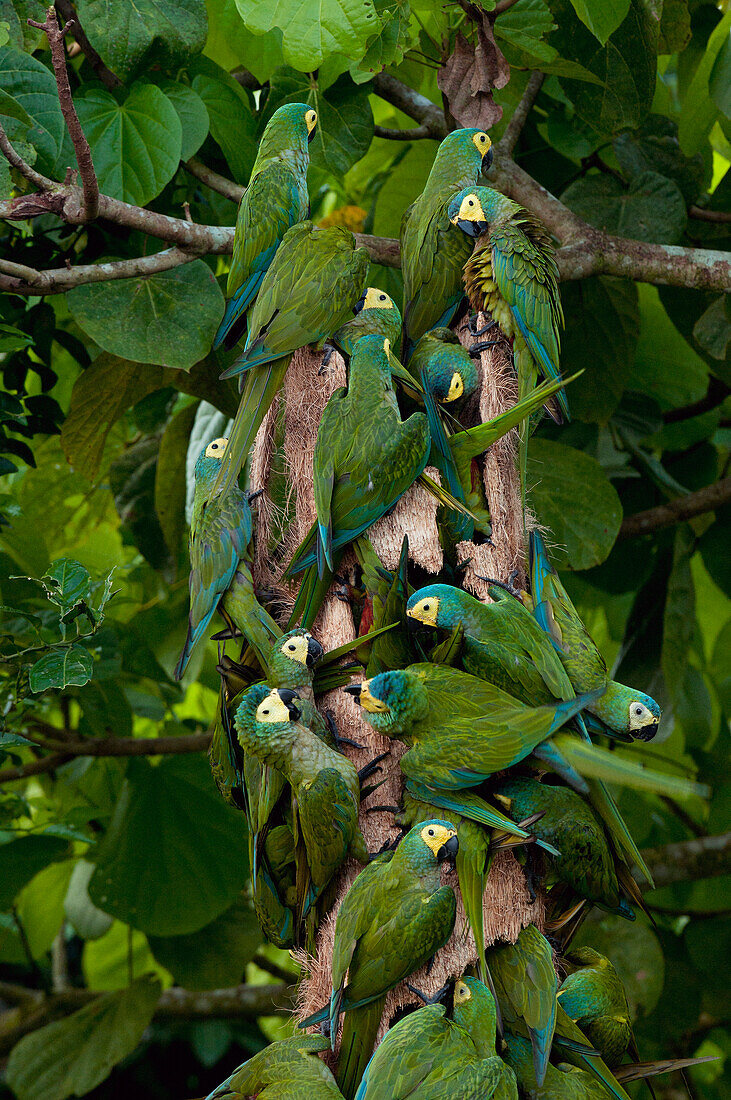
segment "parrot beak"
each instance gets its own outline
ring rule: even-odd
[[[459,842],[456,834],[448,839],[442,847],[437,851],[437,859],[440,863],[448,859],[454,861],[459,849]]]
[[[353,307],[354,316],[361,312],[364,307],[367,291],[366,289]]]
[[[312,142],[315,136],[317,129],[317,124],[308,132],[307,138],[308,146]],[[483,159],[483,171],[484,169],[484,157]]]
[[[486,222],[482,221],[474,220],[458,219],[456,223],[461,230],[471,237],[476,238],[480,236],[486,232],[488,227]]]
[[[299,695],[294,691],[290,689],[279,689],[278,694],[280,698],[285,705],[289,715],[289,721],[298,721],[301,716],[301,710],[295,705],[295,700],[299,700]]]
[[[493,149],[491,146],[484,155],[482,159],[481,170],[483,174],[487,172],[491,166],[493,162]]]
[[[406,621],[407,631],[412,634],[419,630],[422,625],[421,621],[417,619],[408,611],[406,613]]]
[[[659,724],[659,720],[647,725],[640,730],[634,730],[631,734],[632,738],[644,742],[649,742],[654,738],[658,730]]]
[[[323,646],[312,636],[308,641],[306,663],[307,668],[312,668],[320,661],[324,654]]]
[[[360,705],[361,687],[362,687],[361,683],[352,684],[344,686],[342,690],[352,696],[358,705]]]

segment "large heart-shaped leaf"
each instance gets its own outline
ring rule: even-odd
[[[183,755],[164,758],[157,768],[142,760],[132,760],[109,828],[98,848],[87,854],[98,865],[88,890],[95,905],[148,934],[163,936],[188,934],[209,923],[234,902],[248,875],[246,838],[241,815],[227,806],[217,795],[204,757]]]
[[[91,679],[93,672],[93,658],[91,652],[76,642],[67,647],[53,649],[42,657],[32,666],[29,676],[31,692],[38,693],[51,689],[61,690],[68,686],[83,686]]]
[[[52,862],[60,858],[68,849],[67,843],[60,838],[44,836],[29,836],[12,840],[8,843],[0,844],[0,910],[10,909],[18,893],[39,871]]]
[[[621,23],[626,16],[629,8],[629,0],[571,0],[574,10],[580,19],[599,41],[603,46],[611,34]]]
[[[151,1019],[160,995],[160,985],[157,979],[146,976],[136,980],[126,989],[103,995],[69,1017],[54,1022],[24,1037],[11,1051],[5,1077],[19,1100],[63,1100],[70,1096],[83,1096],[107,1077],[113,1067],[136,1048]]]
[[[65,126],[59,103],[55,80],[48,68],[35,58],[15,48],[7,47],[0,50],[0,84],[4,92],[13,98],[33,121],[24,138],[36,149],[38,155],[36,166],[38,170],[52,177],[56,174],[64,143]]]
[[[245,968],[262,942],[262,934],[250,904],[242,896],[214,921],[194,933],[187,935],[164,937],[150,937],[150,947],[157,961],[171,972],[177,984],[192,990],[223,988],[236,985],[242,980]]]
[[[618,495],[596,460],[583,452],[561,444],[534,437],[529,444],[527,479],[530,488],[530,502],[539,522],[548,526],[557,545],[554,557],[557,565],[566,565],[575,570],[589,569],[605,560],[615,542],[622,519],[622,508]]]
[[[685,201],[676,183],[654,171],[644,171],[634,178],[627,189],[614,177],[604,174],[587,176],[571,184],[562,195],[562,200],[576,213],[596,227],[610,233],[652,243],[673,243],[679,240],[685,228],[687,220]]]
[[[205,0],[137,0],[127,3],[116,0],[76,0],[79,18],[89,39],[108,67],[123,79],[152,64],[169,71],[186,58],[202,50],[206,40],[207,20]]]
[[[380,29],[381,23],[371,0],[322,0],[317,4],[303,5],[300,0],[236,0],[237,7],[246,26],[255,33],[263,33],[278,27],[282,32],[282,48],[285,61],[293,67],[306,73],[316,70],[327,56],[334,53],[342,53],[354,62],[364,56],[369,42]]]
[[[113,94],[102,87],[93,85],[83,88],[75,100],[76,109],[90,145],[94,164],[101,190],[112,197],[137,205],[144,205],[157,195],[175,174],[181,157],[182,143],[182,125],[177,111],[165,94],[154,84],[140,82],[133,84],[127,96]]]
[[[139,363],[157,363],[186,370],[207,354],[223,311],[223,297],[210,268],[200,259],[191,263],[150,276],[88,284],[76,287],[68,295],[69,308],[78,324],[99,346],[116,355]]]
[[[204,103],[190,85],[177,81],[164,79],[158,82],[159,87],[171,102],[179,117],[182,129],[182,143],[180,159],[186,161],[198,151],[209,131],[210,122],[207,110]]]
[[[257,151],[256,123],[252,107],[246,92],[229,74],[207,58],[201,58],[192,69],[192,87],[205,106],[210,122],[210,133],[222,150],[233,175],[238,182],[247,184]]]

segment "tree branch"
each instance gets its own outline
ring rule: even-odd
[[[432,137],[431,131],[428,125],[426,123],[414,128],[401,130],[375,125],[374,130],[375,137],[398,141],[407,141],[418,140]]]
[[[4,128],[0,122],[0,149],[10,165],[14,168],[30,182],[43,190],[50,190],[58,186],[54,181],[35,171],[17,152],[11,144]]]
[[[53,2],[47,9],[45,23],[40,23],[30,18],[27,23],[45,32],[49,45],[58,94],[59,103],[74,149],[79,170],[81,175],[84,201],[82,211],[83,222],[94,220],[98,211],[99,189],[90,149],[74,106],[69,80],[63,39],[66,33],[76,21],[72,19],[60,28]]]
[[[136,257],[124,260],[93,265],[79,265],[67,268],[51,269],[43,272],[26,269],[34,277],[23,279],[12,273],[12,269],[19,266],[0,259],[0,288],[11,293],[34,295],[46,295],[62,293],[78,285],[151,275],[189,263],[199,257],[201,253],[187,252],[175,247],[144,257]]]
[[[720,379],[712,375],[709,379],[707,394],[699,400],[686,406],[669,410],[662,414],[662,419],[665,424],[681,422],[711,411],[724,402],[731,392],[731,388]]]
[[[0,783],[11,782],[51,771],[75,757],[128,757],[185,754],[206,751],[210,744],[210,733],[154,738],[104,738],[74,741],[34,736],[26,732],[26,736],[39,748],[52,750],[53,755],[18,766],[13,766],[0,770]]]
[[[545,77],[542,72],[533,72],[530,77],[525,90],[500,140],[496,146],[496,152],[500,156],[508,156],[512,154],[532,108],[539,93]],[[511,4],[515,0],[510,0]]]
[[[0,784],[12,782],[53,771],[72,758],[67,753],[56,753],[56,754],[18,766],[10,766],[0,770]]]
[[[376,74],[373,83],[373,88],[376,94],[419,123],[427,126],[431,137],[440,140],[447,136],[448,130],[443,111],[424,96],[415,91],[399,80],[385,73]]]
[[[654,508],[625,517],[621,525],[618,538],[623,539],[639,537],[717,509],[731,500],[731,477],[727,477],[698,491],[676,498]]]
[[[731,223],[731,212],[727,211],[720,211],[708,209],[694,205],[690,205],[688,212],[690,217],[699,220],[714,223]]]
[[[121,86],[122,82],[104,63],[100,56],[90,43],[86,35],[70,0],[55,0],[55,7],[64,20],[74,22],[73,34],[75,39],[100,81],[110,90]]]
[[[692,839],[642,851],[642,855],[654,879],[656,889],[681,882],[694,881],[726,874],[731,871],[731,831],[721,835]]]
[[[209,168],[194,156],[182,164],[183,168],[190,174],[213,190],[234,202],[239,203],[245,191],[244,187],[230,180]]]

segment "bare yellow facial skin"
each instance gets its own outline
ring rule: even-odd
[[[390,711],[388,704],[374,697],[370,692],[369,685],[370,681],[366,680],[361,683],[361,688],[359,701],[364,710],[370,713],[384,713]]]
[[[222,458],[228,444],[228,438],[224,437],[219,437],[207,445],[205,452],[205,457],[221,459]]]
[[[283,701],[279,696],[276,690],[273,690],[259,705],[256,712],[256,721],[262,724],[273,724],[289,721],[289,712],[287,707]]]
[[[415,604],[411,609],[407,610],[407,615],[412,618],[429,626],[436,627],[437,625],[439,605],[440,601],[437,597],[431,596],[423,599]]]
[[[476,221],[487,222],[480,200],[476,194],[472,193],[465,196],[462,201],[458,212],[451,220],[454,225],[459,221]]]
[[[447,404],[456,400],[462,396],[464,392],[464,382],[459,372],[455,372],[452,377],[449,390],[447,396],[442,403]]]
[[[293,660],[305,665],[307,661],[309,636],[306,633],[299,636],[291,637],[282,645],[280,650],[288,659]]]
[[[491,147],[491,140],[487,134],[483,132],[479,132],[473,136],[472,140],[481,155],[484,156]]]
[[[370,287],[367,290],[363,305],[364,309],[378,308],[379,309],[393,309],[394,305],[393,301],[388,294],[378,288]]]
[[[317,113],[313,110],[311,110],[306,113],[305,118],[308,134],[312,132],[317,123]]]
[[[436,858],[440,849],[444,847],[448,840],[457,835],[455,830],[446,829],[444,826],[432,824],[424,826],[420,834],[424,842]]]
[[[455,986],[453,999],[455,1005],[458,1004],[463,1003],[471,999],[471,992],[467,984],[462,981],[458,981]]]

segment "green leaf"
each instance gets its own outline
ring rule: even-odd
[[[268,80],[276,69],[284,64],[281,46],[281,32],[275,28],[264,34],[254,34],[245,26],[236,6],[236,0],[207,0],[209,31],[204,54],[228,72],[241,65],[252,73],[262,83]]]
[[[706,47],[683,99],[679,122],[679,139],[682,150],[688,157],[702,149],[718,116],[719,108],[711,95],[709,83],[714,66],[723,46],[727,42],[731,25],[731,10],[723,17],[711,34]],[[714,92],[718,90],[714,83]]]
[[[139,363],[159,363],[186,370],[206,355],[223,311],[223,296],[209,267],[200,259],[151,276],[82,285],[69,292],[67,298],[70,311],[81,328],[104,350]]]
[[[58,838],[43,836],[29,836],[16,839],[0,845],[0,910],[7,910],[11,908],[18,893],[37,873],[49,864],[59,859],[67,853],[69,844]]]
[[[683,683],[689,650],[696,627],[695,612],[694,586],[690,568],[690,560],[695,550],[695,537],[688,524],[682,524],[675,533],[672,569],[669,578],[664,612],[661,665],[666,686],[672,700],[677,704],[683,692]]]
[[[342,53],[355,62],[365,55],[369,41],[380,28],[380,23],[372,0],[322,0],[316,5],[302,5],[300,0],[236,0],[237,8],[245,24],[252,32],[261,34],[274,28],[281,28],[283,55],[286,63],[303,72],[310,72],[318,68],[326,57],[334,53]]]
[[[71,559],[62,558],[53,561],[41,579],[49,599],[65,612],[72,609],[81,601],[86,601],[91,593],[91,578],[87,569],[79,563]]]
[[[96,868],[94,864],[85,859],[79,859],[73,867],[64,900],[64,913],[79,936],[86,941],[97,939],[104,935],[111,927],[113,920],[112,916],[95,907],[88,895],[88,884]]]
[[[190,990],[201,990],[231,987],[243,981],[245,968],[262,942],[262,935],[250,904],[242,896],[214,921],[192,934],[167,937],[150,937],[150,947],[157,961],[171,972],[177,984]]]
[[[69,1017],[51,1023],[20,1040],[12,1050],[7,1065],[6,1078],[19,1100],[36,1100],[40,1095],[46,1100],[63,1100],[70,1096],[83,1096],[107,1078],[113,1067],[136,1048],[152,1018],[160,993],[160,985],[156,978],[141,977],[125,990],[103,995]]]
[[[175,559],[180,549],[185,526],[186,476],[184,457],[186,453],[197,409],[196,404],[191,404],[176,414],[171,420],[163,434],[159,449],[155,480],[155,508],[166,544]]]
[[[728,346],[731,341],[731,319],[728,295],[721,295],[714,301],[698,320],[693,329],[693,335],[699,346],[714,359],[722,361],[726,359]]]
[[[633,179],[627,189],[615,178],[607,174],[588,175],[570,184],[561,197],[570,209],[596,227],[610,233],[652,243],[676,243],[683,234],[687,221],[685,201],[677,185],[671,180],[653,171],[644,171]]]
[[[247,875],[246,841],[241,815],[224,804],[217,794],[205,759],[200,754],[165,757],[156,768],[141,760],[131,761],[108,832],[91,856],[98,865],[88,890],[94,904],[148,934],[164,936],[190,933],[209,923],[231,905],[243,886]]]
[[[638,288],[641,317],[641,326],[632,373],[632,388],[655,398],[663,410],[686,405],[699,400],[706,392],[708,381],[708,367],[676,329],[662,305],[656,288],[641,283]]]
[[[207,33],[207,14],[204,0],[137,0],[133,3],[116,3],[111,0],[77,0],[77,11],[85,33],[108,67],[124,80],[139,71],[155,66],[169,71],[203,49]]]
[[[378,193],[376,201],[373,232],[380,235],[399,237],[401,218],[405,208],[421,193],[434,161],[437,146],[436,142],[424,139],[410,144],[407,149],[399,151],[399,159],[389,174],[386,183]]]
[[[674,181],[688,204],[695,202],[703,190],[707,178],[703,155],[697,154],[692,158],[685,157],[681,151],[677,134],[677,123],[663,116],[654,113],[647,116],[636,130],[623,132],[614,139],[613,147],[621,170],[631,179],[647,171],[655,172]]]
[[[36,49],[42,37],[43,32],[33,27],[29,27],[27,20],[32,18],[39,22],[44,22],[47,6],[45,0],[0,0],[0,21],[8,23],[10,44],[19,49],[31,53]]]
[[[109,484],[122,525],[125,540],[134,544],[153,568],[164,573],[171,580],[174,564],[165,544],[162,531],[154,511],[154,492],[159,444],[158,436],[148,436],[140,439],[121,454],[111,465],[109,471]]]
[[[131,928],[119,921],[113,921],[112,926],[99,938],[84,945],[82,960],[83,977],[88,987],[94,990],[111,991],[127,988],[131,975],[155,974],[165,989],[172,985],[172,979],[168,972],[156,962],[144,934]]]
[[[164,79],[157,82],[160,89],[169,99],[178,115],[182,129],[182,143],[180,159],[185,161],[197,153],[209,132],[210,122],[205,104],[191,86],[182,82]]]
[[[13,120],[16,125],[10,132],[11,138],[25,137],[29,128],[33,125],[33,120],[21,103],[6,92],[0,89],[0,115],[6,120]],[[4,121],[4,125],[8,130],[8,123]]]
[[[618,495],[595,459],[582,452],[561,444],[534,437],[529,443],[527,482],[531,486],[530,501],[540,524],[548,525],[559,548],[553,556],[558,567],[566,566],[576,570],[587,569],[604,562],[616,539],[622,519],[622,509]]]
[[[0,324],[0,352],[4,353],[8,353],[21,350],[33,344],[33,338],[10,325]]]
[[[658,46],[658,54],[670,54],[682,51],[691,39],[691,28],[690,13],[688,7],[688,0],[663,0],[662,13]]]
[[[410,39],[409,27],[410,7],[407,0],[396,0],[396,4],[388,0],[374,0],[374,5],[381,21],[380,32],[370,44],[363,58],[351,64],[350,73],[353,80],[359,84],[370,80],[373,76],[391,65],[398,65],[402,60]]]
[[[35,58],[12,47],[0,49],[0,84],[5,92],[14,99],[33,121],[25,139],[37,150],[38,156],[36,164],[38,170],[52,177],[57,173],[64,142],[65,125],[59,104],[55,80],[48,68]]]
[[[709,93],[720,113],[728,118],[731,114],[731,43],[728,36],[722,44],[714,63],[709,78]]]
[[[599,84],[601,80],[577,61],[560,56],[556,48],[548,43],[546,37],[556,26],[546,0],[520,0],[498,16],[494,26],[495,34],[501,41],[501,48],[511,65],[520,67],[537,68],[544,72]]]
[[[73,861],[66,860],[61,862],[53,863],[41,870],[22,891],[18,898],[17,911],[33,958],[42,959],[50,948],[57,934],[61,928],[64,917],[64,901],[73,867]]]
[[[572,418],[590,422],[606,423],[616,409],[630,375],[639,331],[639,313],[636,286],[628,281],[613,278],[599,277],[563,283],[561,294],[565,314],[570,320],[562,337],[561,364],[562,372],[566,377],[583,368],[584,373],[570,385],[567,392]],[[587,355],[587,347],[592,349],[591,355]]]
[[[29,679],[31,692],[38,693],[51,689],[61,690],[69,685],[82,686],[91,679],[93,672],[93,658],[90,652],[77,642],[67,647],[53,650],[40,658],[30,669]]]
[[[150,83],[136,82],[126,94],[113,94],[102,87],[94,85],[83,87],[74,102],[90,146],[100,188],[107,195],[136,205],[144,205],[158,195],[175,174],[181,158],[182,138],[182,125],[176,108],[159,87]]]
[[[205,105],[209,118],[211,135],[220,147],[235,179],[241,183],[247,183],[253,166],[258,146],[256,132],[256,121],[251,103],[245,90],[226,72],[207,58],[201,58],[191,70],[193,89]]]
[[[603,46],[609,37],[617,28],[626,16],[629,8],[629,0],[571,0],[572,5],[579,18]]]
[[[373,136],[373,117],[367,87],[358,87],[347,75],[343,75],[323,93],[316,82],[293,69],[284,68],[277,71],[272,78],[266,109],[267,120],[280,105],[290,102],[304,102],[313,106],[318,115],[318,123],[310,149],[311,165],[340,179],[369,149]]]

